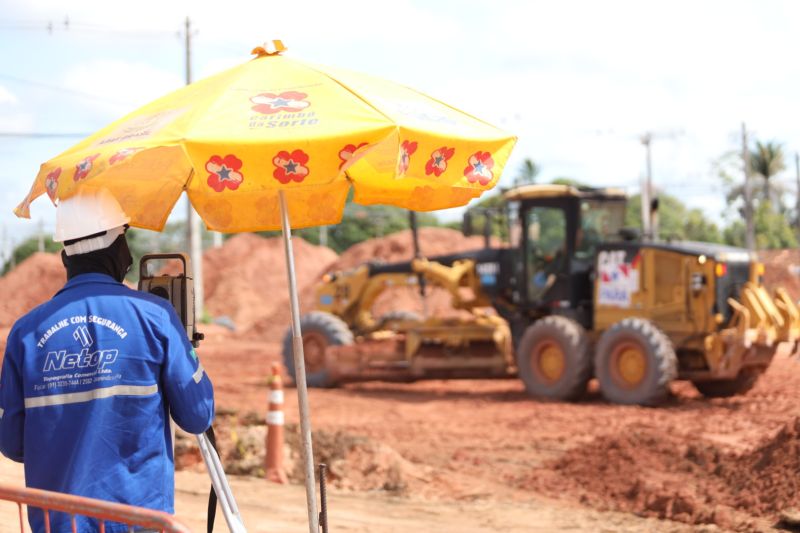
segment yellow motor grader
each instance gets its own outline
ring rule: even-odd
[[[673,379],[689,379],[706,397],[728,396],[750,390],[782,344],[795,353],[800,335],[800,310],[782,288],[770,296],[761,283],[764,268],[749,251],[717,244],[690,242],[648,242],[622,227],[627,199],[622,191],[557,185],[528,185],[505,192],[500,219],[508,225],[509,244],[492,248],[487,235],[485,249],[390,264],[368,263],[352,270],[328,273],[318,289],[318,308],[301,318],[308,385],[326,387],[349,381],[519,376],[532,396],[569,401],[583,395],[591,377],[597,378],[603,396],[616,403],[654,405],[665,399]],[[440,287],[450,292],[453,308],[469,312],[458,318],[424,317],[401,311],[376,318],[371,311],[378,296],[389,287],[422,285]],[[287,335],[284,355],[291,370],[291,335]],[[484,228],[497,221],[487,214]],[[472,218],[466,218],[465,228],[469,234]]]

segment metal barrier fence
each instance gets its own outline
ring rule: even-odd
[[[98,519],[100,533],[105,533],[105,522],[123,523],[129,526],[129,531],[135,531],[134,526],[164,533],[191,533],[188,527],[173,516],[164,512],[89,498],[36,489],[18,487],[0,484],[0,500],[14,502],[18,504],[20,532],[25,532],[23,505],[42,509],[44,517],[45,533],[51,533],[50,522],[50,511],[61,512],[70,515],[71,529],[72,533],[79,533],[76,524],[76,516]]]

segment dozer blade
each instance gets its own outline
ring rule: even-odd
[[[781,341],[781,332],[785,329],[784,319],[775,303],[763,287],[749,282],[742,289],[740,297],[742,305],[748,310],[750,319],[749,327],[756,329],[759,333],[758,343],[770,346],[777,340]]]
[[[775,303],[784,320],[784,328],[780,331],[781,341],[797,343],[800,338],[800,310],[791,298],[786,290],[782,287],[775,290]]]

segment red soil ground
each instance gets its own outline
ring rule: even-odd
[[[362,383],[331,390],[311,389],[310,400],[317,460],[329,463],[333,487],[352,490],[377,490],[405,497],[422,497],[433,500],[532,502],[545,496],[569,504],[675,520],[693,525],[714,524],[723,530],[768,531],[782,509],[800,506],[800,493],[796,490],[800,473],[800,364],[784,355],[776,360],[754,389],[744,396],[711,400],[701,397],[688,382],[674,383],[670,400],[658,409],[607,404],[593,387],[583,401],[570,404],[538,401],[527,396],[518,380],[427,381],[412,384]],[[218,421],[226,462],[234,472],[261,475],[267,390],[265,382],[270,363],[279,359],[279,346],[221,338],[201,346],[201,358],[215,386],[221,414]],[[290,479],[301,483],[296,427],[298,420],[295,390],[288,388],[286,408]]]
[[[752,391],[745,396],[712,400],[702,398],[689,383],[674,383],[668,404],[655,409],[607,404],[593,388],[584,400],[573,404],[542,402],[527,397],[519,380],[430,381],[411,384],[363,383],[330,390],[312,390],[310,396],[316,451],[331,466],[331,484],[344,490],[375,490],[400,496],[473,502],[529,502],[537,498],[555,498],[573,505],[672,519],[694,525],[713,524],[724,530],[767,531],[783,508],[800,507],[800,365],[784,355],[776,360]],[[228,467],[239,472],[258,475],[262,458],[269,363],[280,360],[279,339],[288,324],[281,241],[242,236],[229,240],[223,248],[206,253],[208,307],[213,314],[227,314],[239,323],[236,334],[217,326],[204,326],[209,337],[199,352],[217,393],[219,430]],[[15,318],[55,293],[65,280],[58,256],[36,255],[0,280],[0,325],[6,331]],[[401,234],[336,257],[332,251],[294,240],[305,310],[309,310],[315,284],[323,272],[334,267],[351,267],[364,258],[410,259],[410,239]],[[798,258],[789,252],[768,255],[767,282],[790,286]],[[296,482],[301,478],[297,464],[297,404],[294,389],[287,390],[289,476]],[[423,250],[430,255],[463,249],[472,242],[453,243],[447,234],[423,241]],[[192,468],[192,453],[182,456],[184,467]]]

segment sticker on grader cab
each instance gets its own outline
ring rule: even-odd
[[[625,308],[629,308],[631,304],[631,295],[639,290],[638,256],[634,257],[631,262],[627,262],[625,250],[601,251],[598,255],[598,285],[597,304]]]

